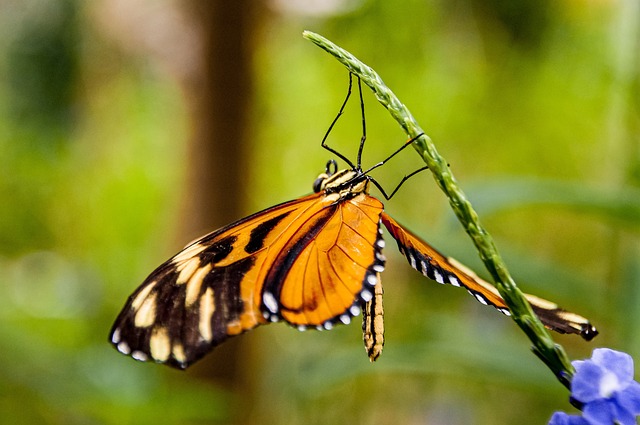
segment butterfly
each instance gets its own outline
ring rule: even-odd
[[[325,143],[327,136],[342,113],[351,93],[352,78],[350,73],[348,94],[340,110],[320,144],[350,166],[339,171],[335,160],[330,160],[313,185],[314,193],[263,210],[210,233],[190,244],[151,273],[129,298],[111,329],[110,341],[118,351],[141,361],[153,361],[181,369],[187,368],[225,340],[267,323],[283,321],[299,329],[330,329],[338,324],[349,324],[353,317],[363,313],[363,339],[369,358],[373,361],[381,354],[384,343],[384,333],[381,274],[385,268],[383,228],[387,229],[411,267],[438,283],[463,287],[482,304],[489,305],[509,316],[509,309],[496,289],[451,258],[447,258],[387,214],[381,201],[368,192],[373,183],[388,201],[407,179],[426,168],[421,168],[406,176],[389,195],[369,174],[417,140],[412,138],[384,160],[365,170],[360,165],[366,134],[361,86],[358,80],[363,121],[363,132],[355,164]],[[586,318],[564,310],[551,302],[527,294],[534,311],[548,328],[563,333],[579,334],[588,341],[597,334],[597,330]]]

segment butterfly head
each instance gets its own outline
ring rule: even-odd
[[[347,196],[354,196],[360,193],[368,193],[369,180],[368,176],[360,170],[356,169],[348,169],[338,170],[336,161],[332,159],[327,162],[325,172],[321,173],[316,179],[313,184],[313,189],[316,194],[322,191],[328,194],[338,193],[341,198]]]

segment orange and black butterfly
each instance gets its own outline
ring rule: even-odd
[[[369,174],[416,140],[411,139],[386,159],[363,171],[361,157],[366,136],[361,86],[358,80],[363,118],[363,136],[360,143],[356,165],[326,144],[327,136],[343,111],[351,92],[351,74],[347,97],[322,142],[322,146],[345,161],[351,167],[340,171],[334,159],[328,162],[325,171],[313,183],[314,193],[261,211],[213,232],[192,243],[156,269],[129,298],[111,329],[110,342],[122,353],[142,361],[149,360],[185,369],[228,338],[270,322],[283,321],[299,329],[330,329],[337,324],[347,324],[362,311],[365,347],[372,362],[380,355],[384,343],[381,274],[385,267],[383,225],[387,229],[412,267],[438,283],[464,287],[482,304],[493,306],[508,316],[508,307],[495,288],[453,260],[444,256],[385,213],[382,202],[369,194],[370,183],[374,184],[388,201],[406,180],[422,168],[404,178],[389,196]],[[598,333],[587,319],[561,309],[553,303],[528,295],[528,300],[546,327],[562,333],[576,333],[588,341]]]

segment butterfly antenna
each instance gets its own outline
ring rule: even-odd
[[[361,170],[361,162],[362,154],[364,146],[366,139],[366,126],[365,113],[365,109],[362,92],[361,81],[360,77],[356,77],[358,78],[358,87],[360,103],[361,108],[362,120],[362,135],[358,151],[357,158],[357,170]]]
[[[330,126],[322,140],[321,146],[327,150],[340,158],[348,164],[352,169],[356,168],[354,164],[346,157],[342,154],[326,144],[326,140],[338,120],[343,113],[346,105],[350,97],[352,89],[352,73],[349,73],[349,80],[348,91],[345,99],[337,115],[332,122]],[[360,169],[360,159],[358,155],[358,169]]]

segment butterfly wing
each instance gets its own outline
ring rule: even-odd
[[[156,269],[130,297],[114,324],[111,333],[111,340],[118,350],[139,360],[152,360],[184,369],[230,336],[242,333],[266,321],[260,312],[258,275],[269,258],[269,246],[274,244],[276,235],[282,233],[283,226],[304,209],[315,203],[315,199],[308,197],[275,206],[211,233],[192,243]]]
[[[358,303],[371,298],[371,288],[377,283],[377,273],[384,268],[379,231],[382,203],[361,193],[348,201],[321,194],[311,195],[264,210],[207,235],[190,245],[156,269],[130,297],[113,325],[110,340],[119,351],[138,360],[151,360],[184,369],[229,337],[242,333],[268,321],[284,320],[298,327],[331,327],[335,322],[349,323],[351,316],[359,313]]]
[[[378,273],[384,270],[384,258],[380,252],[384,245],[380,229],[380,217],[383,207],[380,201],[363,193],[349,199],[340,199],[337,194],[322,197],[322,208],[316,208],[300,219],[298,225],[290,227],[286,243],[279,249],[265,277],[262,304],[265,315],[272,321],[283,319],[290,324],[303,329],[310,326],[329,329],[337,322],[349,323],[352,316],[359,314],[361,301],[369,301],[373,295],[373,288],[379,280]]]
[[[462,286],[482,304],[491,305],[506,315],[510,315],[509,309],[504,300],[494,286],[480,278],[464,266],[453,259],[444,256],[418,237],[404,228],[388,215],[383,212],[381,219],[385,226],[396,240],[400,251],[407,259],[412,267],[431,279],[441,284],[448,283],[454,286]],[[534,311],[546,327],[560,333],[580,334],[585,340],[590,340],[598,334],[597,330],[586,318],[564,310],[554,303],[528,294],[524,294]]]

